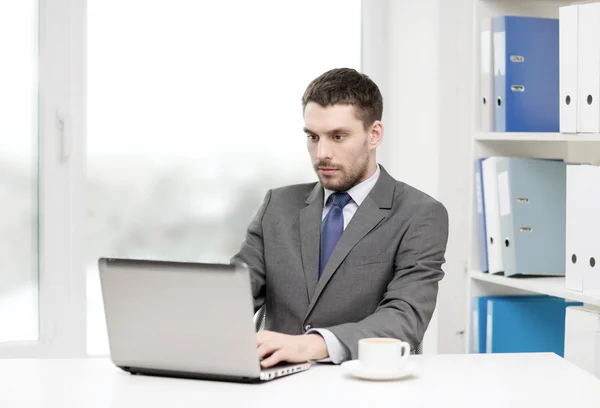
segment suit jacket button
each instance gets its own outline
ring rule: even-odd
[[[312,329],[312,325],[308,324],[305,326],[305,331],[310,331],[308,330]]]

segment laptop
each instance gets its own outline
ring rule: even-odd
[[[310,363],[294,364],[283,364],[267,369],[262,369],[257,351],[256,334],[253,318],[254,313],[249,270],[246,265],[207,263],[190,263],[131,259],[99,258],[99,271],[107,328],[111,359],[116,366],[132,374],[254,383],[264,382],[310,369]]]

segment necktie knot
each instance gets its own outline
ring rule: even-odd
[[[331,198],[332,202],[333,205],[341,209],[342,209],[348,204],[351,199],[351,196],[347,193],[346,192],[342,193],[337,192],[332,194]]]

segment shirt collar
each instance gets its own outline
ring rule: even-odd
[[[379,177],[380,173],[380,167],[378,163],[376,169],[376,170],[372,176],[348,190],[346,191],[357,205],[360,206],[365,199],[376,183]],[[327,204],[327,200],[335,191],[324,188],[324,208]]]

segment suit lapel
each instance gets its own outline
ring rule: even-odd
[[[324,195],[322,185],[318,182],[306,202],[307,206],[300,211],[299,224],[302,260],[306,282],[309,302],[312,300],[318,281],[319,259],[320,249],[320,228],[322,215]]]
[[[318,280],[314,294],[310,299],[310,303],[307,312],[307,316],[311,311],[320,295],[328,282],[337,270],[352,248],[378,224],[385,216],[386,212],[379,209],[373,200],[367,197],[355,214],[341,236],[329,259],[320,279]]]

